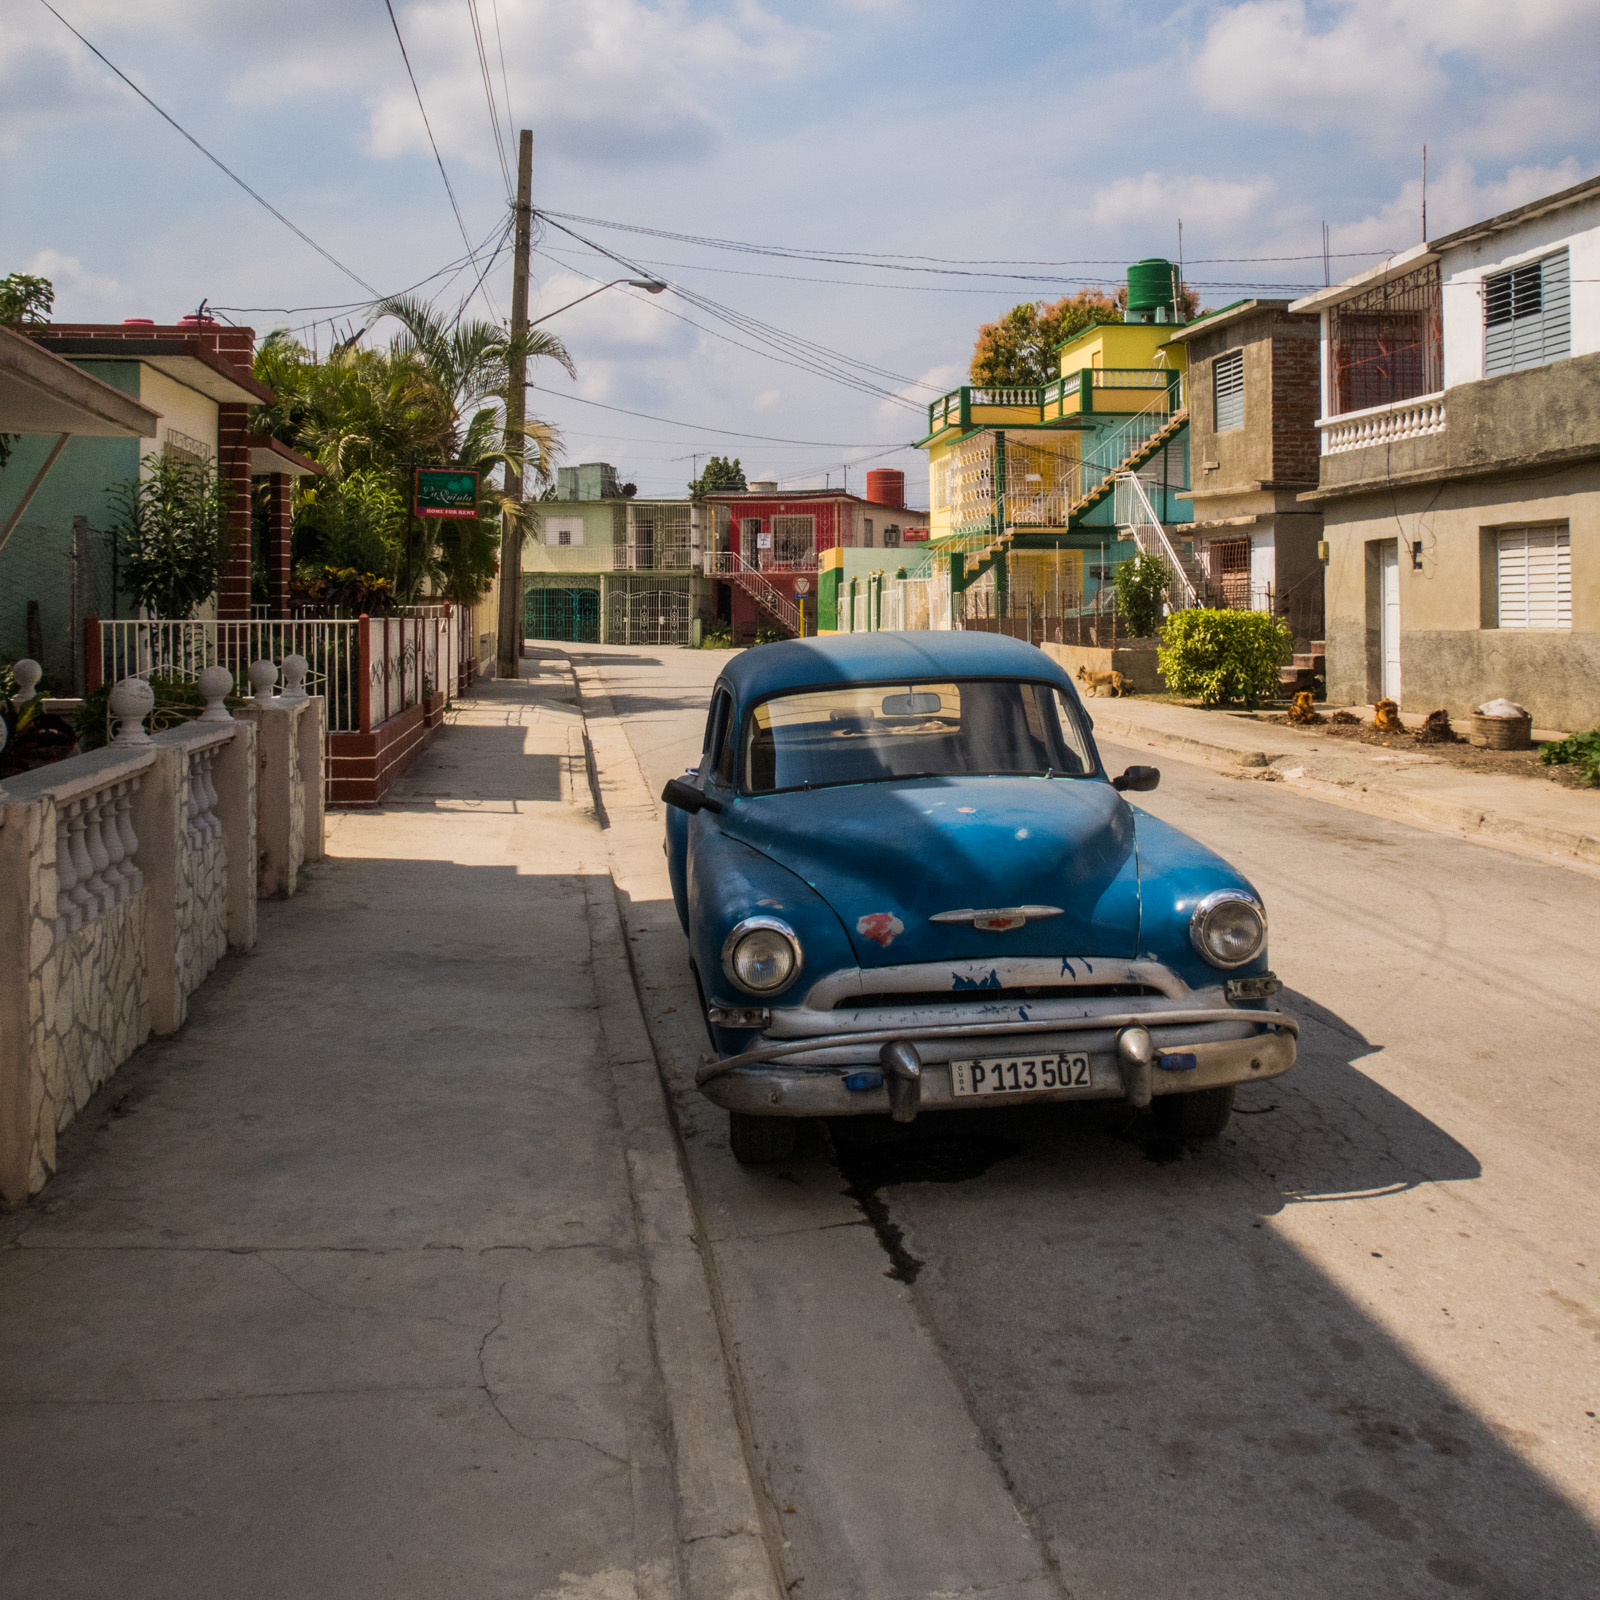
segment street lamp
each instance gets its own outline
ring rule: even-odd
[[[613,280],[542,316],[529,322],[528,327],[534,326],[614,286],[624,285],[640,288],[652,294],[659,294],[669,286],[664,282],[653,279],[630,278],[626,279]]]

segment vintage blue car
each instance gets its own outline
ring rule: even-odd
[[[1280,986],[1268,969],[1266,913],[1252,885],[1216,854],[1123,798],[1159,783],[1156,769],[1135,766],[1113,779],[1103,771],[1087,714],[1067,673],[1036,647],[983,632],[860,634],[768,644],[735,656],[714,686],[699,767],[666,784],[667,847],[673,890],[715,1051],[697,1074],[704,1093],[731,1113],[731,1147],[741,1162],[782,1160],[793,1148],[798,1118],[885,1113],[906,1122],[922,1111],[1059,1100],[1124,1099],[1184,1141],[1215,1137],[1229,1120],[1236,1084],[1273,1078],[1295,1062],[1297,1022],[1269,1003]]]

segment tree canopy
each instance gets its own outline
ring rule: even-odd
[[[747,484],[740,460],[711,456],[700,474],[687,485],[691,499],[697,501],[712,493],[746,490]]]
[[[401,324],[387,348],[367,348],[348,340],[319,361],[286,331],[270,333],[257,352],[254,374],[276,391],[273,403],[257,410],[254,426],[318,461],[325,476],[298,481],[293,544],[296,580],[307,593],[327,592],[327,574],[353,571],[406,604],[430,594],[470,605],[483,597],[497,567],[500,520],[518,514],[503,484],[507,469],[519,472],[532,495],[552,480],[560,440],[552,426],[530,417],[518,439],[505,432],[506,399],[516,350],[506,330],[489,322],[448,321],[424,301],[403,297],[382,302],[376,310]],[[480,473],[479,515],[470,519],[418,519],[411,514],[411,478],[418,467],[455,467]],[[572,361],[560,341],[542,330],[531,330],[524,349],[528,359],[549,358],[572,372]]]
[[[998,321],[984,324],[979,329],[969,371],[971,383],[983,386],[1037,386],[1050,382],[1059,373],[1057,346],[1094,324],[1122,322],[1122,310],[1116,300],[1096,290],[1086,289],[1054,303],[1028,302],[1016,306]]]

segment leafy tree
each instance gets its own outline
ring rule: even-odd
[[[13,273],[0,280],[0,325],[15,329],[48,324],[53,306],[53,285],[47,278],[21,273]]]
[[[1118,611],[1129,636],[1140,639],[1153,636],[1160,625],[1169,575],[1165,563],[1156,556],[1141,552],[1117,565],[1113,578]]]
[[[711,456],[700,475],[688,484],[688,488],[691,499],[698,502],[710,493],[741,491],[748,487],[740,460]]]
[[[134,600],[162,619],[187,620],[215,592],[229,559],[229,488],[212,469],[151,453],[142,460],[146,476],[113,486],[107,493],[113,507],[113,530],[120,543],[121,583]]]
[[[1169,689],[1180,694],[1199,696],[1208,705],[1237,701],[1252,706],[1279,693],[1279,669],[1292,659],[1292,636],[1283,622],[1265,612],[1223,609],[1190,609],[1173,613],[1165,620],[1157,665]]]
[[[382,302],[376,311],[399,322],[401,330],[383,350],[348,341],[319,363],[285,331],[271,333],[257,352],[255,373],[275,390],[274,403],[257,411],[254,426],[319,461],[324,480],[301,480],[295,528],[295,556],[303,582],[313,583],[315,563],[366,572],[375,582],[393,584],[397,600],[409,604],[427,593],[471,605],[483,597],[497,567],[500,521],[516,512],[503,484],[507,468],[519,471],[531,496],[551,481],[560,439],[549,425],[531,417],[519,439],[507,438],[504,420],[516,347],[506,330],[488,322],[451,322],[420,299],[401,297]],[[452,467],[479,472],[480,500],[476,519],[415,519],[409,511],[412,475],[417,467]],[[522,354],[553,359],[572,372],[572,361],[558,339],[537,328],[527,336]]]
[[[1061,343],[1094,324],[1122,322],[1122,311],[1116,300],[1096,290],[1086,289],[1055,303],[1031,302],[1017,305],[1002,318],[980,327],[969,371],[971,383],[982,386],[1038,386],[1049,382],[1060,373],[1056,351]]]

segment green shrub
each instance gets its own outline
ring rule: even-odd
[[[1566,739],[1542,744],[1539,750],[1541,762],[1552,765],[1573,764],[1578,766],[1586,784],[1600,787],[1600,727],[1589,732],[1570,736]]]
[[[1158,656],[1159,669],[1169,689],[1178,694],[1199,696],[1208,706],[1235,701],[1250,706],[1279,694],[1279,669],[1292,658],[1292,638],[1285,624],[1265,612],[1219,609],[1192,609],[1174,613],[1165,620]]]
[[[733,647],[733,637],[730,623],[718,621],[705,628],[702,634],[701,647],[707,649],[729,649]]]
[[[1164,562],[1157,557],[1142,552],[1116,566],[1114,577],[1117,609],[1129,638],[1145,638],[1155,635],[1160,625],[1169,573]]]

